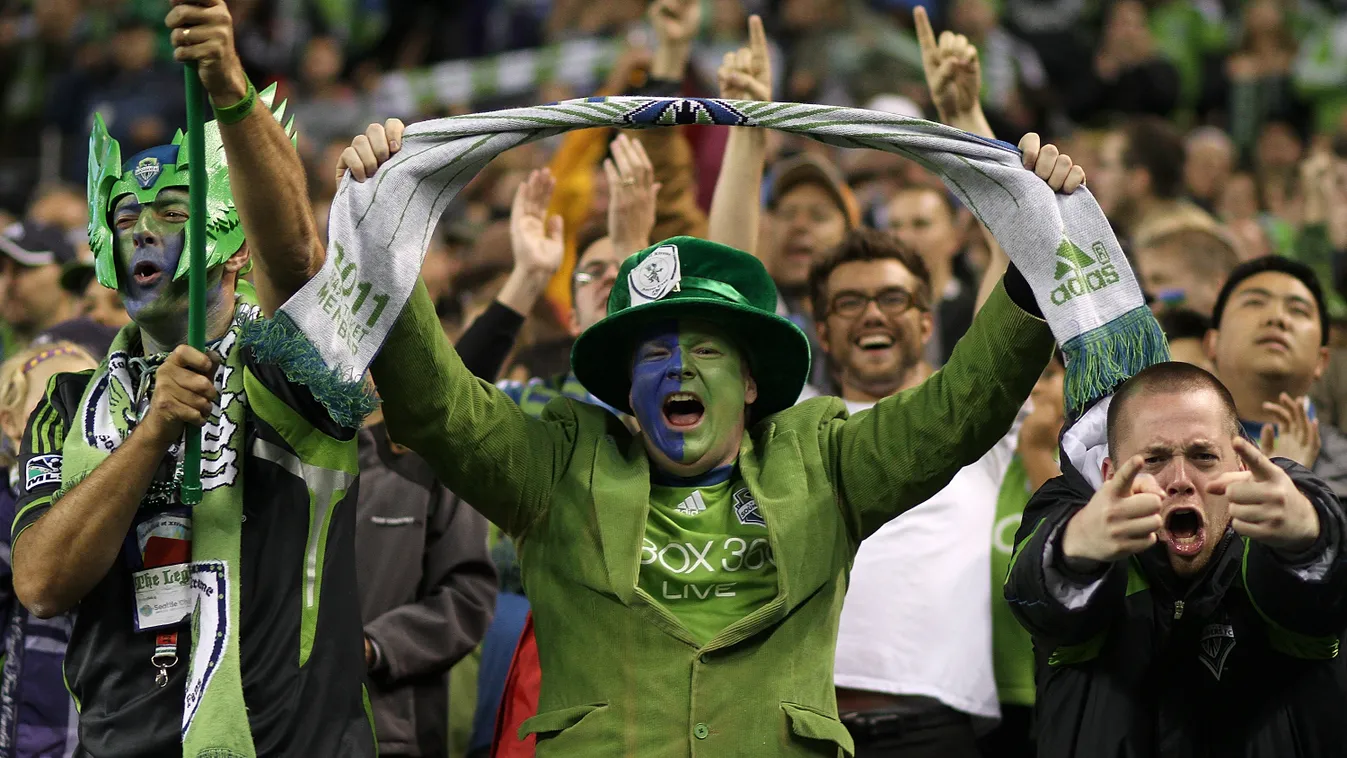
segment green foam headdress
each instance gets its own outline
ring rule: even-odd
[[[118,199],[127,194],[135,195],[142,204],[150,204],[164,188],[189,186],[188,157],[184,132],[178,131],[171,143],[141,152],[122,164],[120,144],[110,136],[100,114],[95,114],[90,140],[87,194],[89,203],[89,243],[94,254],[97,279],[105,287],[117,290],[118,282],[114,232],[109,222],[111,209]],[[235,207],[218,123],[212,119],[204,124],[204,137],[207,183],[206,260],[208,269],[222,264],[243,246],[244,234]],[[283,126],[293,143],[297,141],[293,116],[285,122],[286,101],[272,108],[277,87],[273,84],[257,96]],[[191,232],[187,231],[187,238],[173,279],[185,277],[190,265]]]

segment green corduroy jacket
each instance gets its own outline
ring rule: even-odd
[[[372,367],[392,438],[422,454],[448,487],[519,541],[524,587],[532,605],[543,678],[538,712],[520,731],[537,734],[537,756],[676,758],[852,755],[852,739],[837,717],[832,671],[837,627],[854,555],[862,538],[943,488],[960,468],[975,461],[1004,435],[1051,355],[1052,338],[1046,323],[1023,312],[999,286],[943,368],[917,388],[899,393],[850,418],[839,398],[815,398],[761,420],[745,434],[737,464],[766,522],[779,583],[776,597],[700,646],[673,615],[636,586],[649,499],[650,464],[642,442],[604,409],[563,398],[550,403],[540,420],[528,417],[497,388],[472,376],[453,351],[420,284]]]

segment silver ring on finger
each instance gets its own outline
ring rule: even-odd
[[[628,187],[636,185],[636,180],[633,178],[625,178],[622,182],[623,185]]]
[[[187,27],[183,29],[183,36],[182,34],[184,44],[188,44],[189,40],[191,28]]]

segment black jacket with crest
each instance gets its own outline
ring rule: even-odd
[[[1045,484],[1027,505],[1003,593],[1016,616],[1034,637],[1036,662],[1038,754],[1043,758],[1339,758],[1347,755],[1347,669],[1338,645],[1347,622],[1347,520],[1333,492],[1309,471],[1287,459],[1275,459],[1316,507],[1322,528],[1318,542],[1301,556],[1286,556],[1227,530],[1204,572],[1190,581],[1180,580],[1171,569],[1163,544],[1090,576],[1072,574],[1057,561],[1064,524],[1093,496],[1093,486],[1068,464],[1063,475]],[[1103,581],[1086,600],[1083,588],[1101,576]]]

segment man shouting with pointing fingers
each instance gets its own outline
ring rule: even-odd
[[[1063,475],[1045,484],[1026,509],[1004,592],[1011,608],[1036,641],[1040,756],[1338,756],[1347,748],[1347,733],[1340,715],[1347,706],[1347,677],[1339,651],[1339,638],[1347,618],[1341,598],[1347,582],[1343,558],[1344,512],[1331,490],[1305,468],[1285,458],[1271,460],[1242,434],[1233,398],[1214,376],[1191,364],[1161,363],[1139,372],[1114,394],[1106,416],[1109,457],[1102,464],[1103,484],[1096,491],[1063,455]]]

